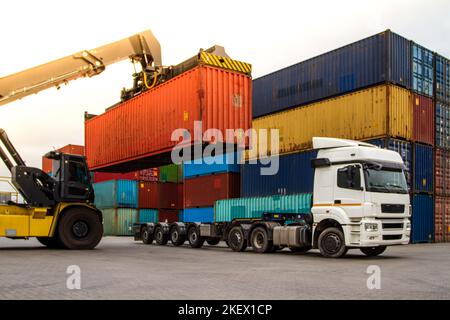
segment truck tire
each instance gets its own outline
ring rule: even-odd
[[[169,239],[168,240],[168,235],[164,233],[163,228],[160,226],[155,227],[154,236],[156,243],[157,244],[161,246],[167,244]]]
[[[221,239],[219,238],[213,238],[208,240],[207,241],[208,245],[214,246],[220,243]]]
[[[175,226],[171,228],[170,233],[170,239],[173,245],[175,246],[179,246],[183,245],[186,239],[185,235],[182,235],[179,227],[177,226]]]
[[[246,250],[247,246],[247,242],[245,238],[244,233],[241,227],[239,226],[234,226],[230,231],[228,235],[228,245],[233,251],[237,252],[241,252]]]
[[[57,249],[61,248],[57,238],[55,237],[37,237],[38,242],[50,249]]]
[[[205,239],[204,238],[200,236],[200,229],[194,226],[188,229],[188,239],[189,243],[192,248],[201,248],[203,245],[205,241]]]
[[[299,253],[305,253],[312,249],[312,247],[310,246],[305,246],[303,247],[289,247],[289,248],[292,252]]]
[[[98,244],[100,242],[103,235],[103,226],[99,216],[96,212],[88,208],[80,207],[69,208],[60,219],[58,224],[57,233],[58,244],[62,248],[73,250],[77,250],[94,249]]]
[[[252,231],[250,239],[251,245],[253,249],[256,253],[265,253],[272,252],[273,246],[273,241],[269,240],[269,236],[267,231],[266,228],[262,227],[257,227]]]
[[[153,235],[150,231],[148,227],[143,227],[141,231],[142,242],[145,244],[152,244],[154,239],[153,236]]]
[[[385,251],[387,247],[385,246],[380,246],[376,247],[370,247],[360,248],[361,252],[365,254],[366,256],[373,257],[377,256],[385,252]]]
[[[347,249],[345,245],[345,240],[343,232],[340,229],[333,227],[324,230],[320,235],[318,240],[318,244],[320,251],[321,255],[328,258],[338,258],[342,257],[347,253]]]

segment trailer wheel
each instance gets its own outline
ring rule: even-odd
[[[332,227],[324,230],[320,235],[318,241],[318,245],[322,256],[329,258],[338,258],[342,257],[347,253],[347,249],[345,245],[345,240],[343,232],[337,228]]]
[[[219,238],[212,238],[214,239],[207,240],[207,243],[212,246],[219,244],[219,243],[221,239]]]
[[[269,240],[269,238],[268,233],[266,229],[262,227],[257,227],[252,231],[251,236],[251,245],[253,249],[256,253],[267,253],[272,251],[273,247],[273,242]]]
[[[228,235],[228,245],[233,251],[237,252],[241,252],[246,250],[247,246],[247,242],[244,235],[242,228],[239,226],[234,226],[230,231]]]
[[[155,228],[154,237],[157,244],[162,246],[167,244],[169,239],[167,234],[165,234],[161,226],[158,226]]]
[[[173,228],[172,226],[170,233],[170,237],[171,241],[174,246],[179,246],[183,245],[186,239],[185,235],[182,235],[178,226],[174,226]]]
[[[143,227],[141,231],[142,242],[145,244],[152,244],[154,239],[153,236],[153,235],[150,231],[148,227]]]
[[[188,229],[188,239],[189,243],[192,248],[201,248],[203,245],[205,241],[205,239],[204,238],[200,236],[200,229],[194,226]]]
[[[74,208],[69,208],[60,219],[58,226],[57,233],[58,244],[62,247],[68,249],[80,250],[83,249],[94,249],[100,241],[103,235],[103,226],[99,217],[96,212],[90,209],[82,207],[78,207]]]
[[[365,254],[366,256],[373,257],[377,256],[385,252],[385,251],[387,247],[385,246],[380,246],[376,247],[372,247],[360,248],[361,252]]]

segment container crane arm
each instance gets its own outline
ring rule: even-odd
[[[100,74],[107,66],[129,58],[134,62],[139,62],[144,70],[159,69],[162,65],[160,44],[150,30],[147,30],[127,38],[90,50],[85,50],[69,56],[4,77],[0,79],[0,105],[14,101],[54,86],[58,88],[62,84],[66,84],[70,81],[83,77],[91,77]]]

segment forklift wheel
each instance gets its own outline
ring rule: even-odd
[[[78,207],[74,208],[68,209],[60,219],[58,226],[58,232],[59,242],[64,248],[77,250],[82,249],[92,249],[96,247],[100,241],[103,235],[103,227],[100,219],[96,212],[87,208]]]

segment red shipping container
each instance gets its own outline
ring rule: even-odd
[[[162,209],[158,211],[158,220],[161,222],[165,222],[167,221],[169,223],[177,222],[179,217],[179,210],[162,210]]]
[[[159,171],[157,167],[152,169],[147,169],[134,172],[126,173],[118,173],[98,172],[94,172],[94,181],[95,183],[112,180],[126,180],[149,181],[158,181],[158,173]]]
[[[251,127],[252,111],[252,78],[242,73],[200,65],[154,88],[116,106],[108,110],[103,114],[85,121],[85,139],[87,158],[91,170],[103,169],[103,171],[116,169],[121,172],[140,169],[142,165],[151,163],[155,167],[159,166],[158,161],[164,164],[170,159],[170,153],[173,147],[178,145],[179,141],[171,141],[172,133],[177,129],[185,129],[190,133],[191,141],[208,143],[212,141],[219,142],[225,140],[204,135],[203,138],[194,136],[194,121],[202,121],[202,129],[203,133],[208,129],[219,129],[225,137],[226,129],[241,129],[245,131]],[[234,139],[235,143],[243,136],[238,134]]]
[[[435,106],[434,101],[430,98],[415,94],[414,97],[413,115],[414,119],[413,128],[413,141],[423,143],[430,145],[434,145],[435,135]]]
[[[184,208],[203,207],[209,207],[214,206],[215,201],[223,199],[236,198],[240,197],[240,175],[235,173],[225,173],[221,174],[217,174],[192,178],[184,181]]]
[[[183,201],[180,198],[180,191],[181,185],[173,183],[147,182],[139,182],[138,199],[138,208],[169,209],[182,209],[182,205]]]
[[[435,199],[435,242],[450,242],[450,197],[441,197],[437,196]]]
[[[450,196],[450,151],[436,148],[435,155],[435,191],[436,195],[441,196]]]
[[[77,145],[73,145],[69,144],[57,150],[63,153],[69,154],[80,155],[85,155],[85,147],[83,146]],[[52,160],[47,159],[43,155],[42,160],[42,170],[47,173],[51,173],[52,171]]]

